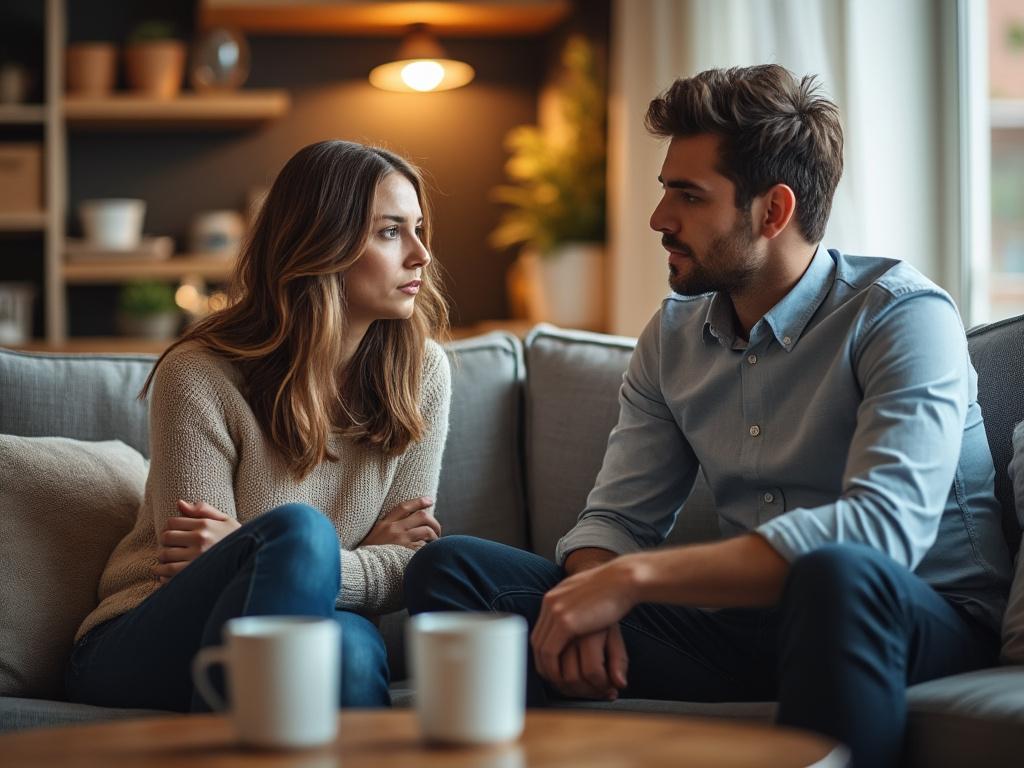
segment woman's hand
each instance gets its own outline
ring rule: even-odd
[[[159,538],[159,547],[157,551],[158,564],[151,570],[161,583],[165,583],[182,570],[191,562],[240,527],[240,523],[205,502],[191,503],[178,499],[177,508],[182,516],[169,518]]]
[[[397,505],[381,518],[362,541],[359,546],[390,544],[397,544],[415,550],[436,539],[441,535],[441,526],[430,510],[433,506],[433,500],[427,497],[419,497]]]

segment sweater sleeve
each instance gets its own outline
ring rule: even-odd
[[[447,357],[440,345],[429,342],[421,393],[421,408],[427,426],[422,440],[411,445],[400,459],[396,473],[381,506],[381,511],[389,510],[399,503],[422,496],[436,499],[442,456],[447,436],[451,386],[451,374]],[[402,608],[402,583],[405,569],[415,551],[399,545],[370,545],[341,551],[342,571],[342,584],[336,607],[380,614]]]
[[[223,401],[218,389],[223,374],[197,354],[176,350],[163,360],[157,370],[150,393],[150,438],[151,460],[146,491],[157,536],[163,531],[167,518],[177,516],[176,501],[182,499],[192,502],[204,501],[232,518],[237,517],[233,481],[237,457],[237,449],[227,426]]]

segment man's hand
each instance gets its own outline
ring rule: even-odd
[[[558,690],[569,695],[582,695],[588,698],[614,698],[613,690],[625,687],[628,659],[617,623],[637,602],[632,590],[630,558],[616,558],[602,565],[592,567],[569,577],[548,592],[543,601],[540,616],[531,636],[531,644],[538,673]]]
[[[416,550],[441,536],[441,526],[432,513],[433,500],[426,497],[418,497],[397,505],[387,512],[373,527],[361,542],[359,546],[395,544]]]
[[[628,657],[618,624],[614,624],[607,629],[573,640],[562,653],[559,662],[560,679],[548,681],[562,694],[572,698],[614,700],[627,683]]]
[[[182,516],[168,518],[164,530],[160,535],[157,553],[158,564],[151,570],[160,583],[165,583],[182,570],[191,562],[241,526],[239,522],[204,502],[192,503],[178,499],[177,508]]]

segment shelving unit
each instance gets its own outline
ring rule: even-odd
[[[209,94],[186,92],[169,101],[121,92],[100,98],[65,95],[64,58],[67,37],[66,0],[45,0],[43,23],[43,104],[0,105],[0,130],[33,126],[42,133],[44,210],[24,213],[0,213],[0,233],[43,233],[43,288],[45,337],[20,346],[24,349],[81,352],[91,351],[154,352],[162,350],[169,342],[117,337],[69,338],[67,324],[68,286],[113,284],[142,279],[176,281],[195,277],[210,282],[226,282],[233,267],[233,259],[205,254],[181,254],[162,261],[120,259],[68,262],[65,253],[68,194],[67,131],[131,132],[189,130],[245,130],[285,115],[291,107],[288,91],[268,89]],[[118,190],[110,189],[109,196],[117,196]]]

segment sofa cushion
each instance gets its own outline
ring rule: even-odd
[[[63,673],[76,630],[86,615],[95,607],[97,582],[114,546],[132,528],[142,499],[148,464],[136,450],[118,441],[85,442],[58,437],[27,438],[0,434],[0,560],[4,567],[3,593],[0,602],[0,696],[61,697],[63,692]]]
[[[148,405],[136,398],[155,361],[155,356],[54,355],[21,353],[0,349],[0,433],[27,436],[59,436],[92,441],[118,439],[148,457]]]
[[[42,727],[53,727],[120,719],[173,714],[156,710],[132,709],[122,709],[48,700],[8,697],[0,697],[0,732]]]
[[[910,688],[907,695],[909,712],[906,739],[907,764],[913,768],[939,768],[967,766],[980,768],[1020,765],[1024,727],[1024,666],[985,669],[930,681]]]
[[[526,437],[527,491],[533,551],[552,559],[558,539],[575,524],[600,469],[609,434],[619,415],[618,394],[636,339],[565,330],[543,325],[532,331],[525,341],[527,369]],[[675,544],[709,540],[720,536],[713,500],[701,474],[667,542]]]
[[[436,503],[437,514],[445,534],[468,534],[520,547],[526,545],[526,511],[522,490],[522,469],[520,464],[522,383],[524,378],[522,346],[517,338],[507,333],[493,333],[448,344],[452,373],[452,403],[449,427]]]
[[[995,468],[995,491],[1003,511],[1003,530],[1013,554],[1021,538],[1021,529],[1015,512],[1013,489],[1007,470],[1013,452],[1011,437],[1015,426],[1024,419],[1024,357],[1020,353],[1024,348],[1024,315],[972,329],[967,335],[970,356],[978,375],[978,397]]]
[[[1015,574],[1002,627],[1002,649],[1001,656],[1004,663],[1024,664],[1024,555],[1024,539],[1016,558]],[[1024,528],[1024,421],[1016,426],[1013,436],[1013,458],[1009,466],[1008,474],[1013,483],[1016,512],[1020,525]]]

